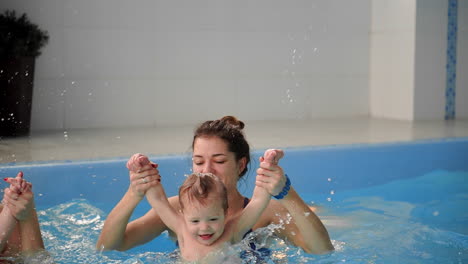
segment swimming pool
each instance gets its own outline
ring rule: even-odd
[[[282,263],[468,263],[468,137],[457,139],[431,140],[402,143],[347,145],[335,146],[291,148],[285,149],[285,158],[280,162],[290,177],[293,185],[305,201],[318,208],[318,213],[327,227],[336,249],[334,253],[322,256],[308,255],[279,241],[273,240],[273,259]],[[125,252],[95,252],[94,246],[106,216],[128,188],[128,175],[125,165],[128,157],[95,161],[63,161],[52,163],[0,164],[0,177],[14,176],[20,169],[33,184],[44,241],[56,263],[163,263],[174,262],[174,244],[164,235],[147,244]],[[191,161],[188,155],[152,156],[152,160],[160,164],[159,168],[168,195],[175,195],[186,174],[190,173]],[[252,190],[253,172],[258,164],[258,157],[263,150],[253,152],[252,164],[246,182],[240,182],[240,189],[249,197]],[[140,216],[150,208],[145,200],[135,210],[133,218]],[[267,230],[262,230],[260,236],[267,234]]]

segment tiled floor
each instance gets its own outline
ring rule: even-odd
[[[136,152],[158,155],[167,154],[179,154],[189,151],[191,143],[194,125],[152,128],[100,129],[75,130],[52,132],[40,132],[32,133],[30,137],[20,138],[6,138],[0,139],[0,163],[20,162],[89,159],[93,159],[129,156]],[[416,122],[361,118],[354,119],[338,119],[303,121],[264,121],[246,122],[245,132],[252,149],[278,148],[304,146],[367,143],[397,142],[441,138],[468,137],[468,120],[446,121],[420,121]]]

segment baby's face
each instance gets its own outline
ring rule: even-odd
[[[193,237],[198,242],[205,245],[211,245],[223,234],[225,223],[225,213],[219,200],[208,199],[205,206],[196,201],[184,201],[184,206],[183,213],[186,226],[188,231]]]

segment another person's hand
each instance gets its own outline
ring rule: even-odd
[[[149,161],[148,157],[144,155],[137,153],[132,156],[127,163],[127,167],[130,172],[130,182],[133,193],[142,198],[150,188],[160,182],[160,177],[158,169],[157,170],[158,165]]]
[[[34,210],[34,196],[32,190],[32,184],[28,182],[23,179],[23,173],[19,172],[16,178],[5,178],[4,180],[9,183],[10,183],[10,187],[4,190],[4,200],[9,210],[14,217],[19,221],[23,221],[27,219],[31,216]]]
[[[265,188],[272,196],[277,195],[281,192],[284,187],[286,183],[286,178],[284,175],[283,169],[278,165],[279,160],[284,156],[284,152],[279,149],[269,149],[265,151],[264,157],[260,157],[260,168],[257,169],[256,185]]]

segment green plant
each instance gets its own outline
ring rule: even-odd
[[[41,48],[46,45],[49,39],[48,32],[42,30],[34,23],[30,22],[26,14],[17,17],[15,11],[7,10],[0,15],[0,58],[19,57],[38,57],[41,53]]]

